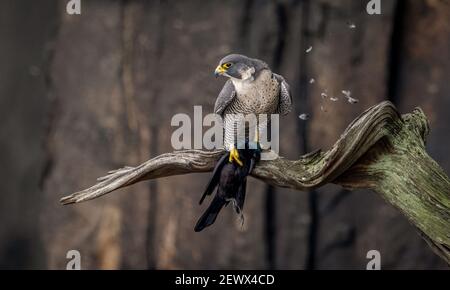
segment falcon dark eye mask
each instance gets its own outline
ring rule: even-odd
[[[241,75],[240,71],[239,71],[237,66],[235,66],[237,65],[233,66],[226,70],[225,75],[236,79],[241,79]]]

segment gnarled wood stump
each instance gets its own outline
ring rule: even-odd
[[[331,149],[325,152],[318,151],[305,155],[294,161],[281,157],[268,161],[261,161],[253,171],[252,176],[273,185],[301,190],[319,187],[327,183],[335,183],[350,189],[359,188],[371,189],[382,195],[385,200],[396,207],[416,228],[435,252],[450,265],[450,180],[438,164],[425,151],[425,139],[429,130],[428,121],[421,109],[417,108],[410,114],[400,115],[392,103],[382,102],[364,112],[352,122]],[[141,181],[174,175],[212,171],[216,162],[223,152],[219,150],[213,151],[188,150],[171,153],[162,154],[136,167],[127,167],[110,172],[107,176],[99,178],[99,183],[87,189],[72,194],[61,199],[62,204],[76,203],[96,198],[118,189]]]

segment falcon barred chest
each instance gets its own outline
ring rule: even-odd
[[[291,98],[288,85],[283,77],[272,72],[265,62],[255,59],[251,59],[245,56],[239,55],[230,55],[222,59],[216,70],[216,74],[224,75],[229,78],[216,101],[215,108],[215,113],[220,114],[224,120],[224,147],[229,150],[237,145],[238,135],[238,128],[246,125],[242,117],[236,114],[243,114],[244,117],[249,114],[255,114],[257,118],[261,114],[268,114],[267,121],[270,119],[270,114],[287,114],[291,108]],[[253,131],[258,134],[267,129],[269,122],[259,122],[257,128],[247,127],[245,131],[246,140],[248,141],[249,132]]]
[[[236,93],[235,97],[226,108],[223,115],[240,113],[245,114],[260,114],[275,113],[277,109],[279,101],[279,97],[280,85],[273,75],[271,71],[267,69],[265,69],[257,76],[255,80],[251,81],[232,80]]]

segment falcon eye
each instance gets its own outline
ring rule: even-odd
[[[231,67],[232,64],[230,63],[224,63],[222,66],[223,68],[228,69],[230,67]]]

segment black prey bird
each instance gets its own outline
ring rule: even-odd
[[[207,195],[211,195],[215,188],[217,187],[217,192],[210,205],[198,221],[194,229],[197,233],[206,227],[212,225],[215,221],[222,207],[231,202],[237,214],[243,217],[243,209],[246,192],[247,175],[249,175],[260,158],[260,148],[257,149],[238,149],[240,158],[243,164],[242,166],[234,162],[228,162],[229,152],[225,153],[219,160],[214,169],[212,177],[199,203],[201,204]]]

